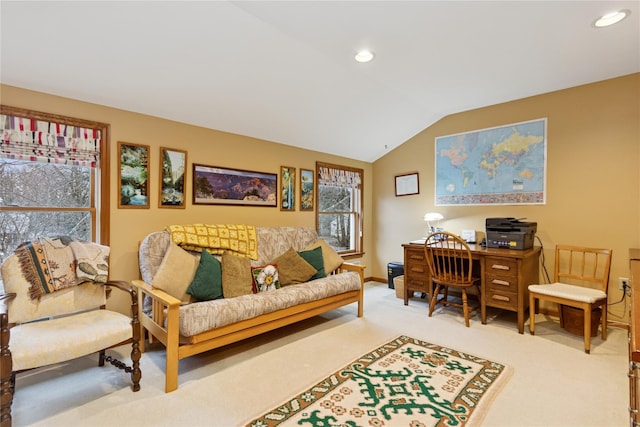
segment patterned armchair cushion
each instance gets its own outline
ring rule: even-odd
[[[13,370],[18,371],[65,361],[96,352],[110,345],[115,345],[131,338],[131,318],[123,314],[107,310],[95,310],[70,316],[56,318],[52,320],[22,324],[11,328],[11,337],[10,346],[13,362]]]

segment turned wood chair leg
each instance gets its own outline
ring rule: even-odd
[[[466,327],[470,327],[469,316],[469,311],[467,294],[465,289],[462,289],[463,313],[464,312],[465,323]]]
[[[138,316],[137,302],[137,298],[134,296],[132,307],[132,349],[131,353],[132,367],[131,378],[133,385],[133,391],[135,392],[140,390],[140,382],[142,374],[140,367],[140,360],[142,352],[140,344],[141,336],[141,327]]]
[[[436,284],[435,288],[432,293],[429,306],[429,317],[432,317],[432,314],[437,303],[438,293],[439,295],[440,289],[440,285]]]

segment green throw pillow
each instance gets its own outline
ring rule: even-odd
[[[343,264],[344,260],[324,239],[318,239],[315,243],[304,248],[304,250],[309,250],[314,249],[318,247],[322,247],[322,257],[323,255],[325,274],[330,274],[331,273]]]
[[[311,278],[310,280],[326,277],[326,273],[324,265],[324,261],[323,257],[322,248],[318,246],[314,249],[303,251],[298,252],[301,257],[307,262],[313,266],[317,271]]]
[[[200,301],[205,301],[223,298],[222,283],[222,274],[221,263],[212,255],[207,251],[203,249],[200,260],[193,279],[186,292],[195,298]]]

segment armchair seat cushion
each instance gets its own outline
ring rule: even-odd
[[[15,325],[11,330],[10,348],[12,353],[13,370],[18,371],[58,363],[97,352],[106,347],[118,344],[131,338],[132,329],[131,318],[123,314],[108,310],[94,310],[69,316]]]
[[[551,296],[574,300],[579,302],[592,303],[602,299],[606,299],[607,295],[603,291],[595,289],[588,288],[561,283],[556,282],[551,284],[531,285],[528,287],[529,291],[534,293]]]

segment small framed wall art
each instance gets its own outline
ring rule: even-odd
[[[180,208],[184,209],[186,204],[186,194],[185,187],[187,171],[186,167],[187,163],[187,151],[170,148],[160,147],[160,158],[161,164],[159,194],[159,208]]]
[[[150,147],[147,145],[143,145],[124,142],[118,142],[118,182],[120,194],[118,200],[118,208],[149,208],[149,167]]]
[[[295,195],[296,167],[281,166],[280,174],[281,182],[280,189],[281,189],[280,193],[281,197],[280,210],[285,211],[295,211]]]
[[[401,196],[419,194],[419,180],[418,174],[416,171],[415,173],[403,174],[395,176],[395,196]]]
[[[216,205],[236,205],[277,207],[277,174],[268,173],[203,165],[193,163],[193,204]]]
[[[305,169],[300,169],[300,211],[314,211],[314,171]]]

